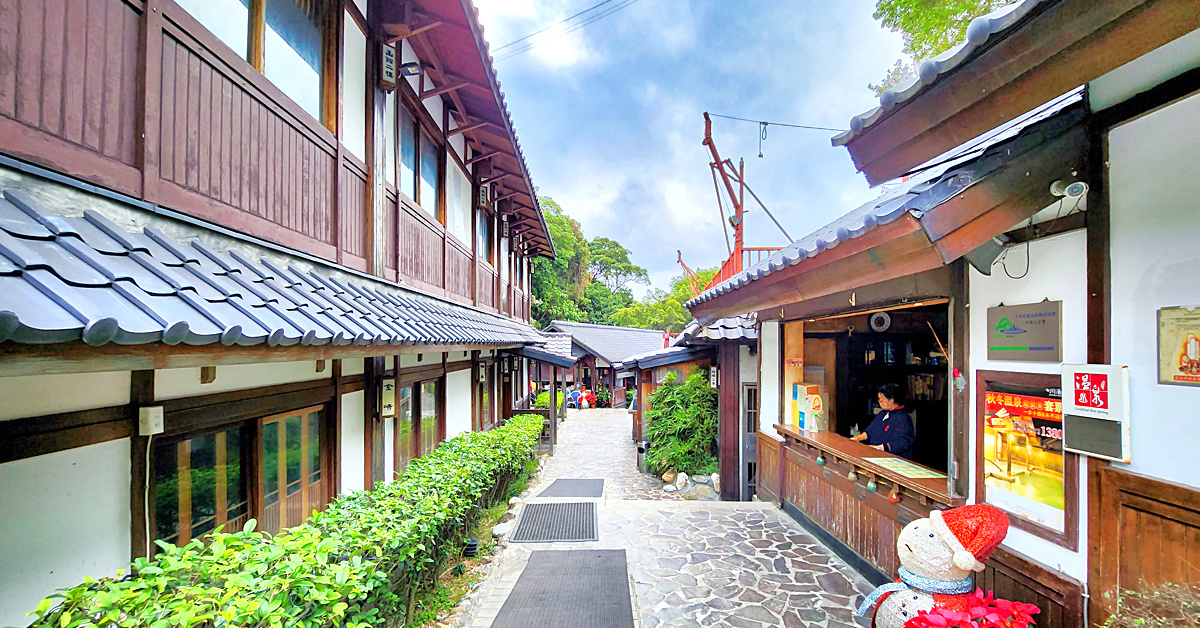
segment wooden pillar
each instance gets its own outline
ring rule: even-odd
[[[131,555],[133,559],[150,556],[154,534],[153,525],[153,510],[148,503],[148,485],[150,471],[148,461],[152,437],[138,436],[139,408],[143,406],[153,406],[155,401],[154,370],[140,370],[131,372],[130,419],[133,424],[133,436],[131,440],[131,471],[132,487],[130,504],[131,522]]]
[[[736,501],[741,499],[740,490],[741,484],[740,475],[742,447],[739,405],[740,387],[739,362],[739,345],[730,341],[718,344],[718,458],[721,500]]]
[[[554,448],[557,443],[557,406],[556,402],[557,396],[557,387],[558,367],[551,364],[550,371],[549,404],[550,414],[550,429],[551,451],[553,456]]]

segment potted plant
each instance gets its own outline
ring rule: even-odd
[[[904,624],[904,628],[1027,628],[1034,625],[1033,615],[1040,612],[1037,606],[995,598],[990,591],[985,595],[982,589],[977,589],[973,595],[965,596],[965,608],[960,610],[936,609],[920,612]]]

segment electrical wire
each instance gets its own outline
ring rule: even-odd
[[[640,0],[623,0],[622,3],[597,14],[593,14],[583,21],[573,25],[566,30],[544,38],[528,42],[520,48],[506,53],[496,58],[497,61],[508,59],[519,55],[532,49],[540,44],[549,42],[576,31],[615,13],[639,1]]]
[[[716,171],[717,165],[710,165],[710,170],[713,178],[714,188],[718,204],[723,229],[729,255],[733,255],[729,237],[728,226],[726,222],[722,199],[716,175]],[[731,211],[734,209],[731,206]]]
[[[498,52],[556,27],[564,24],[578,17],[616,0],[605,0],[601,2],[539,30],[513,41],[492,50],[493,53]]]
[[[773,122],[761,120],[756,120],[719,114],[710,114],[710,116],[758,124],[763,127],[763,133],[765,137],[765,127],[769,125],[793,128],[838,132],[844,132],[844,129],[806,125]]]
[[[153,558],[154,554],[152,550],[153,544],[150,529],[150,510],[151,506],[149,502],[150,476],[150,465],[153,434],[147,436],[146,449],[146,468],[143,500],[144,522],[145,528],[146,558]]]

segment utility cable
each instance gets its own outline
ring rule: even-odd
[[[714,164],[710,164],[710,169],[713,179],[714,186],[720,214],[728,252],[732,256],[732,250],[729,238],[728,227],[726,222],[722,199],[716,175],[716,170],[717,166]]]
[[[732,177],[745,187],[746,191],[748,191],[754,199],[767,214],[774,223],[780,230],[790,244],[793,240],[779,221],[774,216],[749,185],[735,174],[731,173]],[[733,169],[732,162],[729,160],[726,161],[732,171]]]
[[[719,114],[710,114],[710,116],[759,124],[762,128],[762,133],[765,137],[765,127],[769,125],[793,128],[838,132],[844,132],[846,129],[841,129],[826,127],[785,123],[772,122],[761,120],[756,120]]]
[[[521,54],[535,47],[540,44],[549,42],[576,31],[619,11],[639,1],[637,0],[624,0],[623,2],[598,14],[594,14],[582,21],[559,33],[540,39],[528,42],[523,46],[515,50],[508,52],[497,58],[498,61],[507,59]]]
[[[539,30],[506,44],[493,49],[493,53],[498,52],[521,42],[529,39],[556,27],[564,24],[580,16],[590,12],[616,0],[605,0],[586,9]]]

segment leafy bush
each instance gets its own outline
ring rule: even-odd
[[[337,626],[352,628],[392,623],[411,616],[415,592],[435,585],[441,566],[461,549],[463,539],[483,509],[502,498],[530,458],[543,425],[541,416],[521,414],[495,430],[464,434],[445,442],[425,457],[412,461],[398,481],[342,497],[301,525],[272,536],[255,531],[252,519],[241,532],[212,534],[181,547],[159,542],[162,552],[153,560],[138,558],[127,575],[84,582],[44,600],[35,611],[35,627],[110,626],[157,628],[198,626],[208,628],[246,626],[323,628]]]
[[[597,407],[610,407],[612,399],[612,394],[610,389],[606,387],[599,387],[596,391],[595,395],[596,397]]]
[[[549,391],[542,391],[537,396],[533,405],[534,409],[550,409],[550,395]],[[556,407],[561,407],[564,399],[564,393],[560,391],[557,394],[558,403]]]
[[[1117,610],[1104,624],[1104,628],[1195,628],[1200,627],[1200,585],[1192,583],[1181,584],[1171,583],[1164,583],[1143,591],[1127,590],[1120,592],[1117,596]],[[1105,593],[1105,598],[1112,598],[1112,593]]]
[[[648,398],[646,434],[651,443],[646,459],[648,466],[660,473],[671,470],[709,474],[716,471],[717,463],[716,451],[718,429],[717,392],[709,387],[708,369],[698,367],[682,383],[678,383],[675,373],[669,373],[662,384]]]

